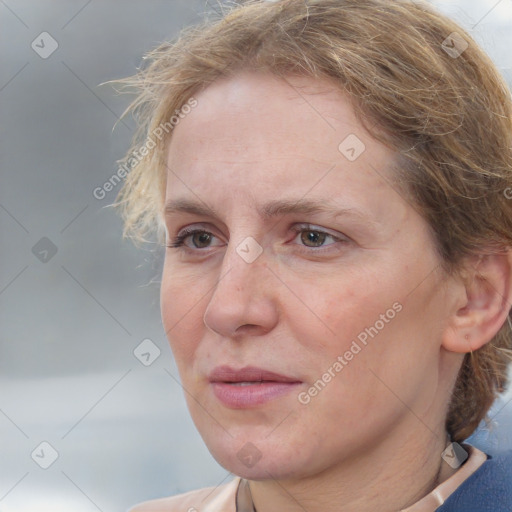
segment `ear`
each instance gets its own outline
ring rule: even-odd
[[[512,305],[512,251],[504,253],[485,255],[481,255],[467,262],[464,284],[461,288],[461,301],[449,319],[449,328],[445,330],[442,346],[449,351],[459,353],[468,353],[479,349],[491,340],[506,321]]]

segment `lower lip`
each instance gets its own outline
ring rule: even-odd
[[[222,403],[228,407],[238,409],[257,406],[287,394],[296,389],[302,383],[296,382],[284,382],[269,381],[265,382],[241,386],[222,382],[213,382],[212,385],[214,394]]]

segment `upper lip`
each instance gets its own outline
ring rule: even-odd
[[[260,368],[251,366],[247,366],[240,369],[235,369],[225,365],[217,367],[208,376],[210,382],[259,382],[263,381],[280,382],[300,382],[299,380],[294,378],[283,375]]]

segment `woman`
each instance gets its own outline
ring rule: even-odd
[[[232,9],[224,18],[186,31],[177,42],[160,46],[148,56],[149,65],[129,83],[141,92],[131,107],[141,118],[141,131],[125,161],[132,167],[119,199],[127,233],[142,238],[154,229],[167,246],[161,288],[161,315],[180,373],[190,413],[212,456],[236,476],[230,483],[136,506],[133,511],[419,511],[512,511],[511,454],[493,458],[464,442],[485,416],[496,395],[504,389],[512,339],[509,315],[512,301],[512,203],[505,194],[512,184],[512,114],[510,92],[488,57],[459,26],[422,3],[384,0],[284,0],[276,2],[250,1]],[[132,165],[134,153],[146,157]]]

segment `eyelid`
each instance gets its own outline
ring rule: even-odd
[[[312,255],[341,250],[340,244],[345,244],[351,242],[350,238],[341,233],[335,234],[326,229],[308,223],[304,223],[291,227],[298,237],[302,231],[311,231],[321,233],[326,235],[334,240],[335,242],[317,247],[298,244],[293,244],[299,246],[301,251]]]
[[[342,233],[334,232],[326,228],[313,224],[306,222],[301,223],[296,223],[288,229],[295,231],[308,230],[321,232],[340,239],[350,239]],[[202,231],[209,233],[214,234],[211,230],[211,227],[206,223],[197,223],[192,225],[183,227],[179,230],[176,236],[185,233],[189,233],[193,232]]]
[[[326,234],[336,239],[341,240],[350,240],[347,236],[342,233],[336,232],[331,232],[333,231],[310,223],[300,223],[289,228],[293,231],[299,232],[304,231],[315,231]]]

